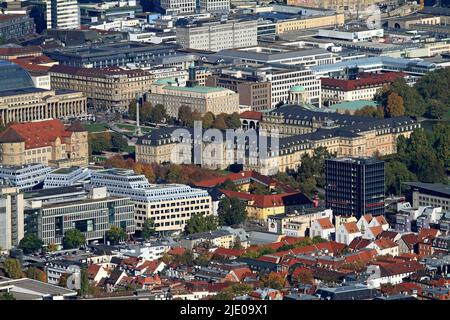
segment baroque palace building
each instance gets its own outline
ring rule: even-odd
[[[240,119],[259,122],[254,127],[265,130],[270,135],[274,136],[274,130],[278,131],[278,147],[269,147],[268,157],[261,157],[261,153],[256,155],[247,150],[243,153],[245,157],[243,165],[245,170],[254,170],[264,174],[273,174],[279,171],[283,172],[296,169],[300,166],[302,156],[306,154],[312,155],[315,148],[324,147],[339,157],[369,157],[376,154],[385,155],[396,153],[396,143],[399,136],[409,137],[413,130],[420,128],[420,124],[415,120],[409,117],[402,117],[383,119],[363,117],[308,110],[298,105],[286,105],[260,115],[259,120],[249,119]],[[184,160],[173,150],[181,142],[189,144],[193,137],[175,137],[171,134],[176,128],[164,128],[155,131],[138,139],[136,146],[136,161],[146,163],[154,163],[174,162]],[[235,148],[228,157],[222,156],[226,160],[218,164],[210,161],[208,153],[203,153],[203,166],[213,168],[224,168],[233,163],[238,152]],[[209,137],[203,138],[203,147],[211,144]],[[226,142],[222,142],[218,148],[214,148],[213,152],[225,147]],[[268,138],[269,146],[273,145],[272,140]],[[259,147],[261,139],[261,135],[257,142]],[[235,144],[236,140],[229,143]]]

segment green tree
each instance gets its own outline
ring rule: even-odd
[[[150,239],[151,237],[155,235],[156,231],[155,230],[155,225],[153,217],[148,219],[146,219],[143,225],[142,234],[141,232],[142,237],[146,240]]]
[[[388,98],[385,113],[387,117],[396,117],[403,116],[405,112],[405,109],[403,103],[403,99],[401,96],[394,92],[393,92],[388,95]]]
[[[214,120],[214,114],[212,112],[208,112],[204,114],[202,118],[202,125],[204,129],[207,129],[212,127]]]
[[[62,273],[58,281],[58,286],[66,288],[67,286],[67,282],[69,275],[68,273]]]
[[[181,105],[178,111],[178,119],[181,123],[183,125],[187,125],[191,120],[192,116],[192,112],[190,107],[185,105]]]
[[[166,118],[168,118],[168,116],[166,110],[164,106],[160,104],[157,104],[153,109],[151,115],[151,122],[158,123],[163,123]]]
[[[7,300],[16,300],[13,294],[9,292],[5,292],[1,294],[0,295],[0,301],[2,300],[6,301]],[[1,43],[1,39],[0,41]]]
[[[284,286],[285,281],[283,277],[279,274],[275,273],[270,273],[269,275],[262,277],[261,282],[262,286],[266,288],[270,288],[279,290],[283,288]]]
[[[123,135],[117,133],[113,133],[111,136],[111,148],[119,151],[123,151],[128,147],[128,143],[127,139],[123,137]]]
[[[227,125],[225,121],[225,115],[223,114],[219,114],[215,119],[212,126],[217,129],[222,130],[223,130],[227,129]]]
[[[372,106],[364,106],[364,107],[360,109],[355,111],[354,114],[356,116],[363,116],[377,118],[384,118],[384,113],[383,108]]]
[[[58,245],[56,244],[49,244],[47,247],[47,252],[54,252],[58,250]]]
[[[114,245],[119,243],[122,241],[126,240],[126,239],[128,236],[126,232],[126,231],[121,228],[114,226],[112,226],[107,232],[106,234],[106,238]]]
[[[217,189],[221,189],[233,191],[238,191],[238,188],[234,182],[229,179],[227,179],[222,183],[218,184],[215,186]]]
[[[4,263],[4,268],[6,273],[9,278],[13,279],[17,279],[22,278],[23,275],[22,271],[22,267],[20,262],[18,259],[8,258],[7,258]]]
[[[415,88],[409,86],[406,82],[404,78],[398,78],[391,86],[391,92],[395,92],[397,94],[402,97],[404,105],[404,114],[406,115],[418,117],[423,115],[426,111],[426,107],[425,102],[422,97],[419,93]]]
[[[240,117],[238,113],[234,112],[234,113],[225,117],[225,121],[227,128],[232,129],[236,129],[241,128],[242,125],[241,124]]]
[[[26,234],[28,235],[24,236],[19,243],[19,248],[22,249],[24,253],[28,254],[37,252],[42,248],[43,244],[42,240],[36,235],[34,234]]]
[[[213,216],[211,215],[193,214],[189,220],[187,221],[185,229],[186,234],[191,234],[201,232],[205,232],[215,230],[217,229],[217,219]]]
[[[312,284],[314,280],[312,271],[309,269],[303,269],[298,273],[297,280],[298,282],[302,284]]]
[[[246,211],[246,206],[244,202],[235,197],[230,198],[226,197],[220,200],[218,210],[219,221],[220,225],[234,226],[243,223],[246,219],[247,216]]]
[[[448,110],[448,107],[443,103],[437,100],[430,100],[427,107],[427,110],[424,116],[435,119],[440,119],[444,118],[445,115]]]
[[[88,293],[89,295],[90,287],[89,280],[87,271],[85,267],[84,266],[81,270],[80,291],[81,292],[79,292],[81,296],[86,296]]]
[[[409,181],[417,181],[417,177],[413,173],[409,171],[407,167],[404,163],[397,161],[393,161],[391,162],[387,162],[385,166],[385,183],[386,193],[388,194],[401,195],[401,183]]]
[[[32,279],[37,280],[43,282],[47,282],[47,277],[45,273],[41,270],[35,267],[29,267],[26,272],[26,277]]]
[[[78,248],[86,243],[86,241],[85,237],[81,231],[77,229],[70,229],[65,232],[63,240],[63,245],[65,249],[71,249]]]
[[[250,186],[249,191],[251,194],[262,195],[270,195],[271,193],[271,191],[265,186],[261,184],[257,183],[252,183]]]

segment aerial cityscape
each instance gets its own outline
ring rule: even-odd
[[[0,300],[149,300],[200,301],[204,303],[282,300],[450,300],[450,0],[0,0]],[[212,317],[229,311],[184,305],[177,312],[181,315]],[[227,316],[268,314],[268,305],[245,304],[232,309]]]

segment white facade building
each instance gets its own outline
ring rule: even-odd
[[[257,43],[257,20],[242,21],[234,20],[232,21],[203,23],[177,27],[176,32],[177,43],[181,45],[184,48],[188,48],[200,50],[217,51],[234,48],[241,48],[251,46],[255,46]]]
[[[46,0],[47,8],[47,29],[80,29],[80,13],[78,5],[77,0]]]
[[[16,187],[21,191],[26,191],[30,190],[37,185],[45,180],[46,176],[53,170],[52,168],[47,166],[40,163],[30,164],[18,166],[10,166],[0,165],[0,181],[4,184],[11,186]]]
[[[199,0],[199,4],[200,10],[201,12],[216,13],[218,12],[223,13],[228,13],[230,10],[230,5],[231,1],[229,0]]]
[[[161,0],[160,2],[161,8],[165,9],[167,14],[168,13],[190,13],[195,12],[196,6],[196,0]]]
[[[70,168],[61,168],[54,171],[46,175],[43,188],[45,189],[59,187],[69,186],[73,185],[77,183],[87,183],[90,176],[90,171],[88,168],[76,167],[72,167]]]
[[[212,214],[212,201],[207,191],[180,184],[166,184],[162,185],[150,184],[145,176],[137,174],[132,170],[114,169],[95,171],[91,173],[91,183],[95,186],[103,186],[107,188],[108,192],[112,195],[129,197],[134,204],[135,208],[135,219],[137,230],[142,229],[144,223],[146,219],[153,219],[155,224],[155,230],[158,232],[183,232],[186,224],[193,214],[197,214],[208,215]]]

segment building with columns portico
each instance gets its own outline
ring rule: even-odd
[[[69,118],[82,116],[87,114],[87,102],[86,97],[83,93],[70,90],[48,90],[39,88],[35,88],[32,78],[28,72],[18,65],[8,61],[0,60],[0,123],[4,125],[13,122],[25,122],[43,120],[55,118]]]
[[[66,118],[83,116],[87,114],[87,101],[84,93],[67,90],[49,90],[34,88],[21,89],[0,92],[0,123],[4,125],[13,122],[24,122],[42,120],[56,118]]]

